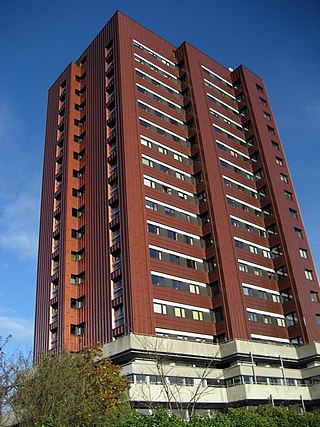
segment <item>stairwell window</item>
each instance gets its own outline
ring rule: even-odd
[[[303,258],[307,259],[308,257],[308,255],[307,250],[301,248],[299,249],[300,257]]]
[[[312,270],[305,270],[305,276],[307,280],[311,280],[312,282],[313,278],[313,274]]]

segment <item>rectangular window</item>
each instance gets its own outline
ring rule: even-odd
[[[287,175],[281,174],[280,175],[280,180],[286,183],[288,182],[288,178]]]
[[[159,235],[160,234],[160,230],[159,227],[156,226],[152,224],[148,224],[148,231],[155,234]]]
[[[271,141],[273,149],[279,151],[280,149],[279,143],[276,142],[272,140]]]
[[[259,86],[261,85],[256,84],[256,88],[259,92],[263,93],[264,91],[263,92],[263,87]]]
[[[267,128],[269,133],[275,135],[275,129],[272,127],[268,125]]]
[[[178,192],[178,197],[180,197],[182,199],[187,200],[188,198],[187,194],[180,192]]]
[[[172,195],[172,189],[164,185],[162,185],[162,190],[167,194]]]
[[[152,275],[152,284],[158,286],[163,286],[165,285],[164,280],[164,278],[156,275]]]
[[[263,114],[264,118],[268,119],[266,120],[271,120],[271,115],[268,113],[264,111]]]
[[[191,285],[190,283],[189,288],[190,293],[200,294],[198,293],[200,293],[200,289],[199,286],[195,285]]]
[[[254,254],[258,254],[258,250],[257,247],[250,245],[249,246],[249,251]]]
[[[167,314],[167,308],[166,306],[162,304],[155,303],[153,304],[154,308],[154,313],[161,314]]]
[[[316,321],[317,325],[320,325],[320,314],[316,314]]]
[[[185,316],[185,309],[183,308],[178,307],[174,307],[174,314],[176,317],[180,317],[185,318],[186,314]]]
[[[308,257],[308,255],[307,250],[301,248],[299,249],[300,257],[307,259]]]
[[[192,316],[193,320],[198,320],[203,321],[203,314],[202,312],[193,310],[192,312]]]
[[[313,274],[312,270],[305,270],[305,276],[307,280],[313,280]]]
[[[295,228],[294,229],[296,237],[301,238],[303,238],[302,231],[301,229]]]
[[[257,314],[256,313],[248,312],[247,313],[247,317],[249,321],[257,322],[258,320]]]
[[[158,206],[157,205],[156,203],[150,201],[146,201],[146,208],[152,210],[157,211]]]
[[[143,164],[153,168],[154,167],[154,163],[150,160],[146,158],[144,158],[143,156],[142,161]]]
[[[183,157],[182,156],[175,153],[173,153],[173,157],[174,159],[179,161],[182,162],[183,162]]]
[[[259,100],[262,105],[267,106],[267,102],[264,98],[260,97],[259,96]]]
[[[178,240],[178,234],[175,232],[171,230],[167,230],[167,237],[172,239],[174,240]]]
[[[169,174],[169,168],[163,165],[160,165],[160,170],[161,172]]]
[[[158,146],[158,151],[163,154],[167,155],[168,153],[167,149],[164,148],[160,146]]]
[[[318,293],[316,292],[310,292],[310,297],[312,302],[319,302],[318,295]]]
[[[284,328],[286,327],[286,323],[284,319],[277,317],[277,322],[278,326],[282,326],[280,327]]]
[[[293,201],[293,196],[291,192],[285,190],[285,192],[284,190],[285,196],[288,200]]]
[[[149,187],[151,188],[155,188],[155,182],[150,180],[151,179],[144,178],[144,185]]]
[[[171,263],[180,264],[180,258],[178,256],[171,254],[169,254],[169,262]]]
[[[239,264],[239,270],[242,272],[248,272],[248,268],[247,265],[240,263]]]
[[[289,209],[290,215],[292,218],[297,219],[298,219],[297,211],[293,209]]]
[[[278,157],[276,157],[276,163],[281,166],[283,166],[283,159],[282,159]]]
[[[161,260],[162,258],[162,253],[160,251],[153,249],[150,248],[149,253],[150,253],[150,257],[153,258]]]

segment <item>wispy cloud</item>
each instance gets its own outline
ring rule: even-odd
[[[6,337],[11,334],[15,342],[24,343],[30,343],[32,339],[33,335],[33,322],[29,319],[17,316],[16,312],[12,309],[5,307],[0,306],[0,326],[1,336]]]
[[[30,158],[30,144],[34,139],[29,133],[29,129],[23,121],[19,119],[19,115],[11,105],[2,99],[0,102],[0,145],[2,152],[0,164],[0,248],[14,255],[19,259],[34,260],[37,252],[39,204],[39,187],[40,179],[37,175],[41,171],[35,171],[35,167],[39,166],[35,162],[35,158]]]
[[[5,202],[0,212],[0,247],[13,252],[21,259],[35,259],[37,251],[38,231],[38,223],[39,201],[38,195],[22,191],[17,196],[14,200]]]

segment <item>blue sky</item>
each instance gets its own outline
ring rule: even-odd
[[[23,348],[32,347],[39,210],[47,95],[47,90],[66,66],[77,58],[117,9],[123,12],[176,45],[186,40],[225,66],[235,68],[242,63],[264,78],[282,139],[318,270],[320,265],[319,228],[320,200],[319,196],[320,170],[319,163],[320,143],[319,139],[320,129],[320,2],[316,0],[299,1],[295,0],[256,0],[228,1],[206,0],[175,2],[171,1],[107,0],[76,1],[0,0],[0,44],[1,48],[0,111],[0,335],[13,334],[13,346]]]

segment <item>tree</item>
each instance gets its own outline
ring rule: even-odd
[[[208,380],[215,380],[218,384],[223,372],[215,368],[217,352],[212,354],[210,358],[199,367],[192,367],[193,386],[186,386],[182,378],[190,376],[190,368],[186,367],[184,373],[179,365],[178,372],[176,364],[171,355],[175,353],[173,340],[170,345],[168,340],[159,337],[137,336],[136,334],[135,338],[148,358],[153,363],[148,365],[148,370],[145,376],[152,376],[156,377],[157,384],[162,386],[157,388],[153,384],[147,383],[142,383],[134,387],[131,393],[134,400],[143,401],[145,405],[148,409],[153,411],[157,405],[157,401],[165,402],[166,409],[171,413],[178,413],[180,417],[188,419],[195,416],[195,410],[198,403],[204,396],[213,393],[214,386],[208,386]],[[183,382],[171,382],[170,377],[180,377]],[[154,394],[156,389],[158,389],[158,395]],[[212,377],[214,371],[216,377]]]
[[[31,366],[31,355],[30,353],[26,355],[21,352],[15,352],[11,354],[6,354],[6,348],[12,337],[10,334],[9,336],[4,339],[0,335],[0,426],[10,418],[15,417],[15,409],[12,404],[16,391],[16,379],[20,372],[28,370]]]
[[[126,379],[119,375],[120,367],[114,364],[108,359],[102,359],[98,347],[92,347],[81,353],[64,353],[53,356],[49,354],[44,356],[37,367],[26,369],[16,369],[14,379],[8,399],[8,403],[20,425],[25,426],[45,425],[49,426],[108,426],[127,408],[124,393],[129,387]]]

